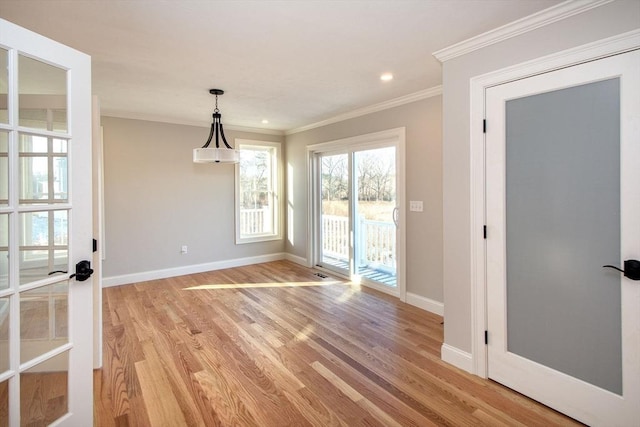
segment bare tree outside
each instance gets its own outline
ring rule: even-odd
[[[368,219],[384,221],[392,221],[391,214],[396,205],[396,190],[395,151],[392,147],[357,152],[355,164],[358,206],[358,213]],[[348,202],[349,198],[348,177],[348,154],[339,154],[335,155],[323,156],[321,162],[323,213],[333,215],[348,216]]]
[[[392,202],[395,198],[395,157],[393,149],[385,148],[363,152],[357,157],[358,187],[358,200],[370,202]]]
[[[322,201],[344,201],[348,199],[348,160],[345,154],[340,155],[326,156],[322,157]]]
[[[242,145],[240,152],[238,198],[240,212],[239,225],[241,237],[254,237],[276,232],[275,221],[274,185],[277,179],[274,175],[276,171],[274,160],[276,155],[276,148],[267,146]]]
[[[270,166],[269,162],[270,158],[268,149],[246,149],[241,151],[240,171],[241,189],[240,199],[242,209],[255,209],[260,208],[269,203],[268,198],[269,192]]]

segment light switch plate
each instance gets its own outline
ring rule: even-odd
[[[409,210],[415,212],[422,212],[423,210],[423,201],[410,201]]]

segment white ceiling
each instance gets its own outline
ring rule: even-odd
[[[94,94],[99,96],[103,114],[107,115],[209,126],[215,98],[207,92],[212,87],[226,91],[219,101],[223,124],[277,130],[291,130],[375,104],[441,85],[441,64],[432,56],[433,52],[557,4],[561,0],[395,0],[296,1],[132,0],[0,0],[0,17],[64,43],[92,56]],[[390,82],[380,82],[379,75],[389,71],[396,77]]]

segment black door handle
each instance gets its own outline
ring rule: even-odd
[[[632,280],[640,280],[640,261],[631,259],[632,260],[624,260],[624,270],[612,265],[604,265],[603,268],[612,268],[619,271],[623,273],[625,277],[627,277]]]
[[[89,260],[83,260],[76,264],[75,274],[73,274],[69,277],[71,278],[75,277],[77,281],[85,281],[93,274],[94,270],[90,268],[91,265]]]

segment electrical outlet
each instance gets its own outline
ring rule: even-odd
[[[422,212],[423,210],[423,201],[410,201],[409,210],[411,211],[418,212]]]
[[[181,248],[181,252],[182,254],[186,254],[188,252],[188,248],[187,245],[182,245]]]

